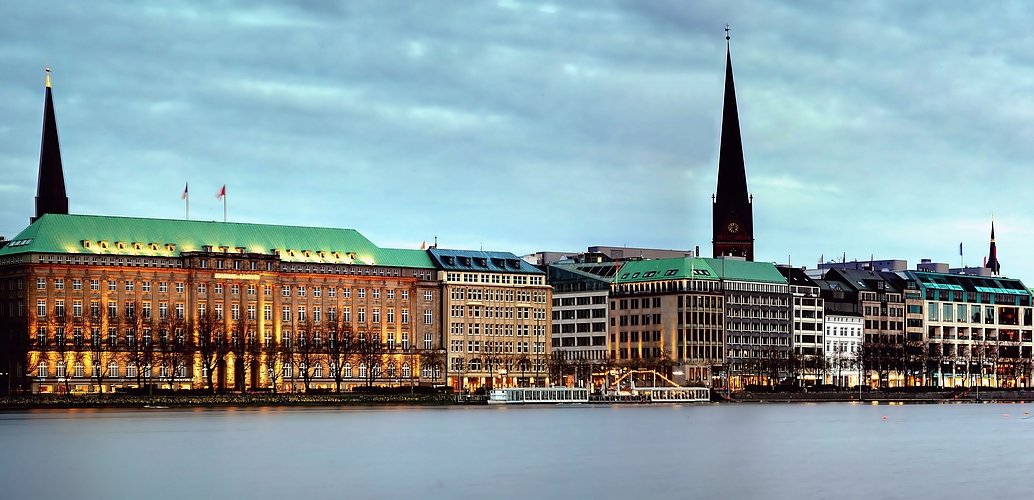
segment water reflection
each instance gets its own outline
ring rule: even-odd
[[[427,407],[262,408],[135,410],[74,409],[0,413],[0,440],[6,453],[0,476],[5,498],[53,498],[73,496],[127,498],[460,498],[874,498],[1028,496],[1031,491],[1023,477],[1032,462],[1034,423],[1027,404],[879,405],[849,404],[766,404],[710,406]]]

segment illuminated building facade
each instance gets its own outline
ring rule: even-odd
[[[710,385],[714,376],[721,371],[725,358],[725,300],[719,275],[705,259],[683,258],[623,262],[618,270],[611,289],[609,348],[614,361],[623,367],[656,369],[678,382]]]
[[[547,385],[547,365],[551,350],[546,333],[551,309],[551,288],[545,283],[545,273],[512,253],[440,249],[432,248],[428,252],[438,271],[437,279],[442,285],[442,328],[447,350],[448,384],[455,390],[471,391],[482,388]]]
[[[77,215],[45,214],[0,250],[0,317],[6,330],[3,356],[10,374],[7,387],[36,392],[98,392],[130,387],[206,388],[210,370],[213,388],[239,390],[255,388],[283,390],[442,382],[445,365],[435,360],[441,348],[440,287],[427,251],[378,248],[355,230]]]

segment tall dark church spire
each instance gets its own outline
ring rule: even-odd
[[[730,256],[742,257],[751,262],[754,257],[754,241],[752,207],[752,199],[748,194],[731,59],[731,48],[729,43],[728,26],[726,26],[727,54],[724,103],[719,159],[717,190],[713,199],[713,257]]]
[[[1000,262],[998,262],[995,238],[994,227],[994,223],[992,218],[991,228],[991,232],[989,252],[985,266],[985,267],[989,269],[992,274],[996,276],[1000,274]]]
[[[34,221],[46,213],[68,214],[68,199],[66,195],[54,107],[51,86],[50,69],[47,67],[45,85],[45,104],[40,156],[35,215],[30,222]]]

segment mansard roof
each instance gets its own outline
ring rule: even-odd
[[[707,259],[684,257],[663,259],[629,261],[621,262],[614,281],[616,284],[627,283],[657,281],[685,279],[710,280],[719,280],[719,274],[708,264]]]
[[[0,249],[0,257],[28,253],[57,253],[62,254],[179,257],[185,253],[206,251],[232,253],[276,254],[285,262],[369,265],[433,269],[433,264],[426,251],[418,250],[380,248],[354,229],[344,229],[260,224],[87,215],[45,214],[12,239],[8,245]]]
[[[545,274],[545,272],[511,253],[475,250],[462,250],[433,248],[427,251],[435,267],[448,271],[471,272],[497,272],[531,274]]]
[[[784,284],[788,283],[786,278],[782,275],[774,264],[763,262],[758,262],[735,259],[718,259],[710,258],[704,259],[717,274],[724,280]]]
[[[946,290],[963,291],[977,293],[988,293],[1018,295],[1025,295],[1030,294],[1029,289],[1018,279],[999,277],[991,277],[972,275],[950,274],[920,271],[907,271],[906,275],[915,282],[921,290]]]

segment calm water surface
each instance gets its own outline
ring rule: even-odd
[[[988,404],[878,406],[828,403],[763,405],[380,408],[137,410],[73,410],[0,413],[0,498],[264,498],[284,500],[348,498],[1030,498],[1034,492],[1031,476],[1034,448],[1034,405]]]

